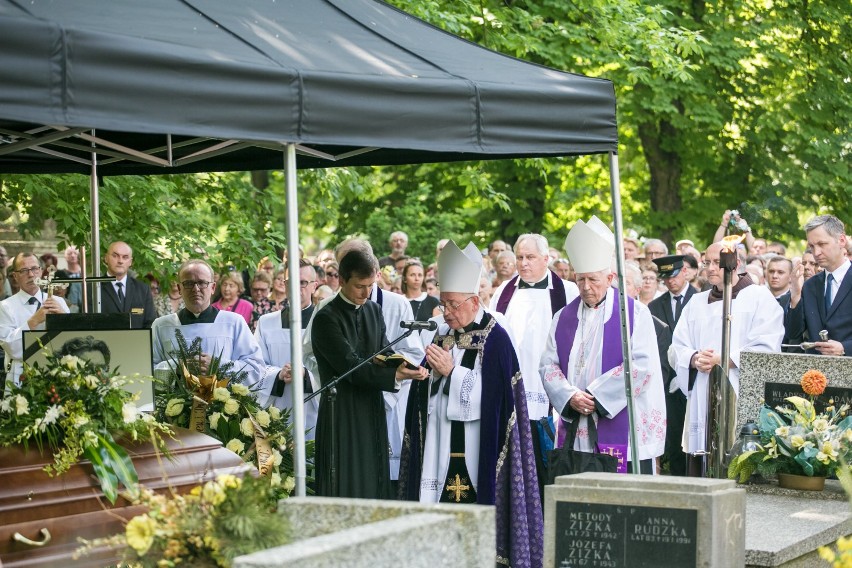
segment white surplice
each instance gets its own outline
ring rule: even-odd
[[[197,323],[182,325],[177,314],[171,314],[157,318],[152,325],[153,355],[155,368],[161,370],[169,367],[177,347],[175,332],[179,328],[188,346],[197,337],[201,337],[201,349],[205,353],[221,357],[221,363],[233,362],[233,372],[245,371],[248,376],[243,384],[261,391],[268,390],[263,382],[265,366],[259,346],[242,315],[227,311],[219,311],[213,323]]]
[[[290,328],[283,328],[281,320],[281,311],[264,314],[259,318],[255,333],[255,338],[259,345],[263,359],[266,364],[264,375],[264,385],[265,391],[258,393],[258,399],[261,405],[266,406],[267,402],[280,409],[289,409],[292,414],[293,404],[293,387],[292,382],[285,384],[282,396],[271,396],[271,392],[282,367],[291,362],[291,339]],[[314,440],[319,403],[319,397],[315,397],[310,401],[304,403],[305,429],[305,440]]]
[[[561,413],[577,391],[589,391],[606,410],[609,418],[626,411],[627,402],[623,371],[621,366],[611,369],[602,369],[603,335],[604,325],[613,315],[613,297],[618,291],[610,288],[604,303],[597,309],[587,307],[583,301],[579,302],[578,313],[579,322],[573,344],[570,351],[566,377],[561,370],[555,334],[561,310],[553,318],[545,350],[540,362],[539,372],[545,389],[555,409]],[[657,457],[664,452],[666,425],[665,394],[653,320],[646,306],[637,301],[633,304],[635,321],[631,337],[634,416],[639,437],[637,446],[640,460]],[[583,451],[592,451],[588,436],[587,416],[581,416],[574,448]],[[617,348],[621,349],[620,334]]]
[[[553,318],[550,291],[553,286],[551,271],[547,270],[548,285],[547,289],[519,288],[514,292],[504,315],[507,323],[507,330],[511,335],[517,351],[526,394],[529,417],[531,421],[537,421],[541,418],[548,415],[549,401],[539,373],[539,366],[546,344],[551,322]],[[580,294],[575,283],[563,281],[567,305]],[[504,289],[511,281],[506,281],[499,286],[492,296],[490,309],[492,313],[497,311],[497,305]],[[513,285],[518,286],[521,281],[519,277]]]
[[[684,308],[674,332],[669,357],[676,374],[677,385],[688,397],[688,402],[683,441],[683,448],[686,453],[696,453],[705,450],[705,430],[707,418],[707,397],[709,373],[698,371],[693,389],[689,392],[689,361],[698,350],[712,349],[721,354],[722,324],[722,300],[708,304],[709,290],[693,296]],[[731,304],[731,327],[730,358],[734,366],[728,370],[728,379],[734,391],[738,396],[740,355],[741,351],[779,352],[784,331],[783,310],[768,289],[762,286],[750,285],[741,290]]]

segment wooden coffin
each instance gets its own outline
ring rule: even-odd
[[[144,508],[132,506],[120,497],[113,506],[104,498],[90,463],[84,460],[61,476],[49,477],[42,469],[53,460],[50,455],[42,456],[32,445],[27,453],[21,448],[0,448],[0,560],[2,568],[45,566],[101,567],[115,562],[117,555],[115,551],[105,548],[74,561],[71,557],[79,547],[78,537],[89,539],[108,536],[124,530],[124,520],[144,512]],[[178,440],[167,440],[173,458],[168,459],[156,453],[150,444],[125,445],[137,471],[140,483],[158,492],[174,491],[182,493],[220,473],[231,473],[242,476],[250,467],[237,455],[223,447],[220,442],[206,435],[188,430],[176,429]]]

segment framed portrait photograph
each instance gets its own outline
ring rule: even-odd
[[[151,333],[149,329],[122,329],[118,330],[77,330],[23,331],[24,362],[29,365],[46,363],[44,349],[45,348],[60,356],[73,355],[106,367],[107,371],[129,376],[138,373],[147,379],[125,386],[127,391],[140,395],[136,403],[141,410],[152,411],[154,407],[154,392],[153,383],[150,379],[153,373]]]

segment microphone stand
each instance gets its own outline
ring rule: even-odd
[[[335,404],[337,392],[336,386],[339,382],[353,374],[356,371],[367,364],[371,363],[374,358],[409,336],[416,330],[412,329],[408,329],[407,331],[383,347],[373,354],[359,362],[356,366],[341,375],[332,378],[332,380],[315,392],[311,393],[305,397],[304,402],[307,402],[327,391],[326,398],[330,406],[331,420],[330,428],[332,433],[331,438],[331,462],[330,466],[332,487],[331,488],[332,496],[338,496],[338,481],[336,467],[336,437],[337,437],[335,425],[336,418],[335,411]]]

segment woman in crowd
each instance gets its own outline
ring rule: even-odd
[[[495,271],[496,275],[492,285],[494,289],[498,288],[503,282],[512,278],[516,271],[516,258],[513,252],[507,250],[499,253],[495,261]]]
[[[657,271],[656,264],[649,262],[642,267],[642,285],[639,296],[639,301],[646,305],[661,294],[658,284]]]
[[[272,286],[272,279],[266,271],[257,271],[250,282],[250,294],[252,306],[252,314],[250,323],[250,327],[254,332],[258,320],[262,315],[272,312],[272,306],[268,299]]]
[[[489,277],[485,275],[484,271],[483,269],[483,274],[480,278],[479,292],[478,295],[480,299],[481,305],[487,306],[490,305],[491,300],[493,292],[493,288]]]
[[[424,268],[421,262],[417,261],[409,261],[403,269],[401,286],[402,292],[409,301],[411,305],[415,320],[420,321],[426,321],[435,315],[439,315],[440,312],[438,308],[439,300],[436,298],[427,294],[424,285]]]
[[[272,288],[268,298],[270,305],[270,311],[279,311],[284,308],[284,303],[287,297],[287,269],[282,267],[275,271],[272,283]]]
[[[158,317],[176,313],[185,307],[182,295],[177,280],[164,280],[168,286],[168,290],[167,294],[160,294],[153,300]]]
[[[325,264],[326,276],[326,284],[333,292],[337,292],[340,286],[339,273],[339,267],[336,261],[330,261]]]
[[[251,303],[239,297],[245,292],[241,275],[236,272],[230,272],[221,277],[218,285],[221,295],[220,299],[212,304],[216,309],[235,312],[243,317],[248,325],[251,322],[252,311],[253,307]]]
[[[324,299],[334,296],[335,292],[327,285],[322,285],[315,291],[312,297],[312,301],[315,306],[320,304]]]

